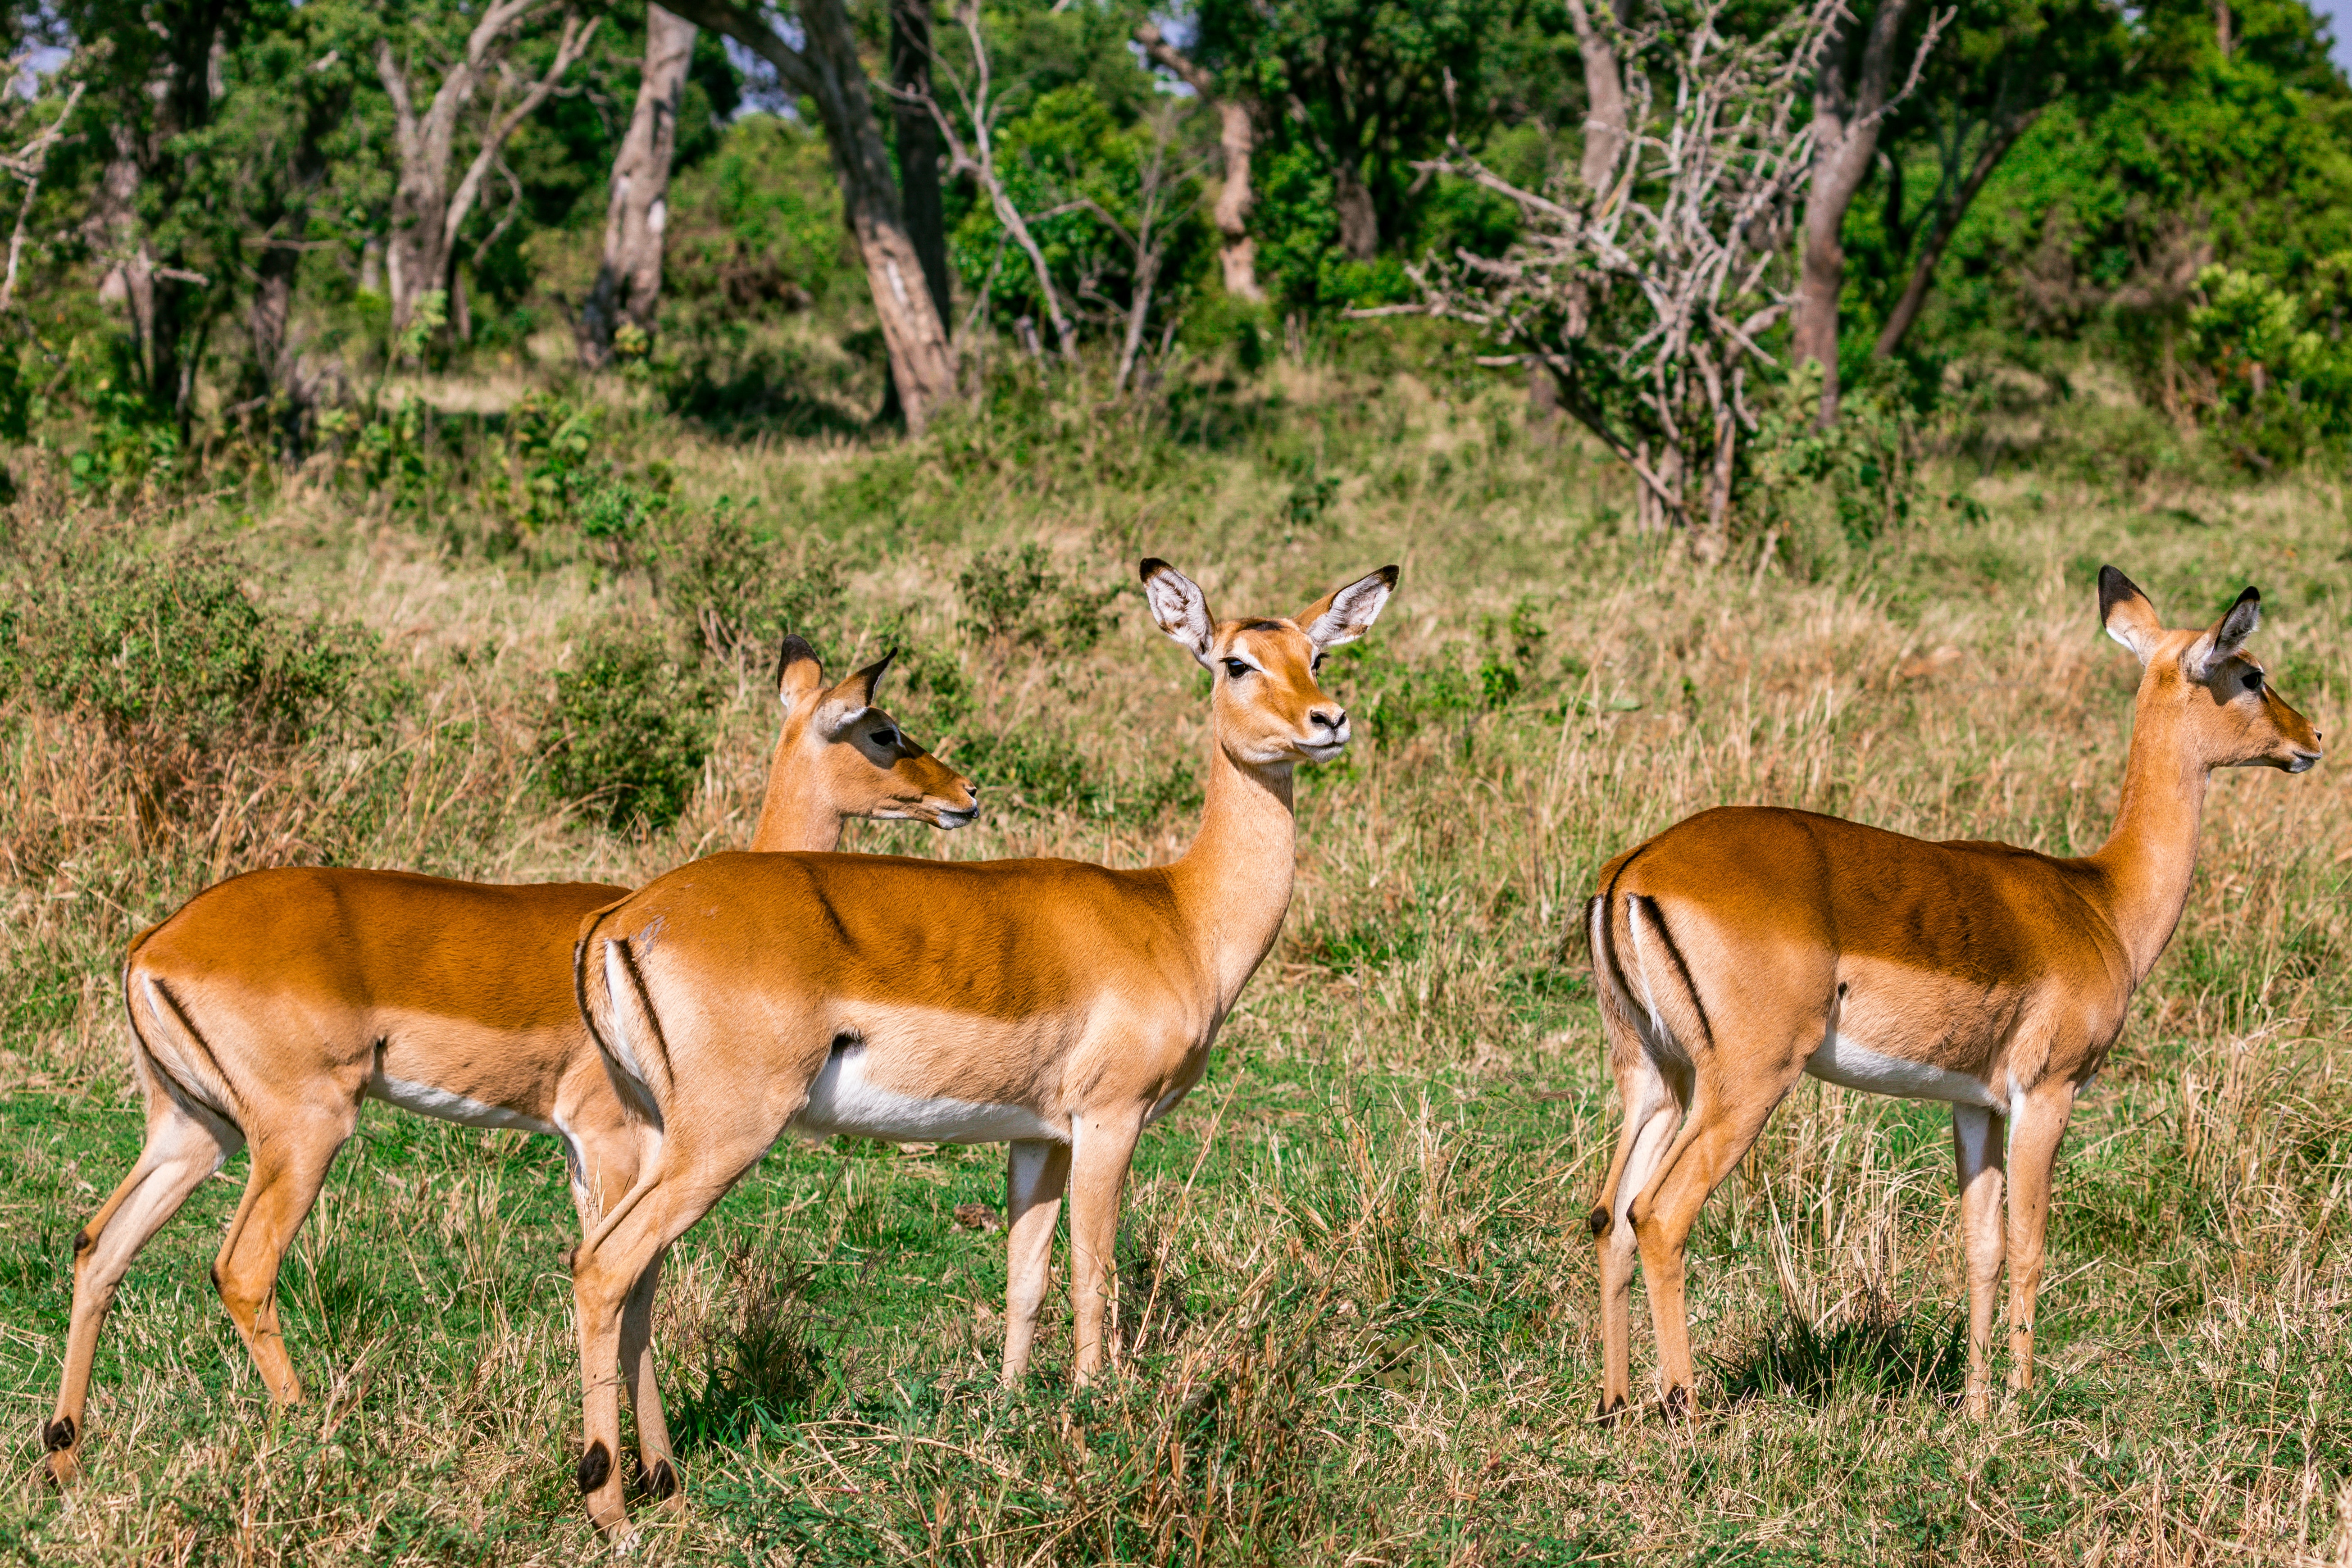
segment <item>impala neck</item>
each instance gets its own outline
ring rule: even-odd
[[[2185,716],[2176,712],[2154,713],[2145,705],[2137,715],[2116,824],[2108,840],[2089,860],[2104,873],[2112,894],[2111,919],[2131,956],[2136,984],[2148,973],[2169,940],[2185,906],[2194,868],[2202,807],[2211,768],[2192,751]]]
[[[1290,900],[1294,873],[1293,763],[1265,766],[1237,763],[1213,733],[1202,829],[1171,870],[1180,912],[1207,971],[1215,979],[1218,1017],[1229,1012],[1245,984],[1274,943]]]
[[[801,745],[802,727],[788,721],[773,755],[768,786],[751,847],[755,852],[833,852],[838,847],[846,823],[807,762]]]

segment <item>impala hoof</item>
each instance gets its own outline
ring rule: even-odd
[[[1670,1418],[1688,1420],[1693,1413],[1693,1404],[1687,1388],[1679,1385],[1667,1391],[1662,1403],[1664,1413]]]
[[[593,1493],[603,1489],[610,1479],[612,1468],[610,1454],[601,1439],[590,1444],[578,1465],[577,1479],[579,1489],[583,1495]]]
[[[647,1493],[656,1500],[667,1500],[678,1491],[678,1482],[674,1469],[667,1458],[656,1460],[645,1473],[645,1484]]]
[[[1593,1419],[1600,1424],[1613,1425],[1622,1417],[1626,1409],[1626,1403],[1622,1394],[1612,1399],[1604,1393],[1597,1405]]]

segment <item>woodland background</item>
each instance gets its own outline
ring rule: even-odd
[[[578,1409],[560,1156],[548,1141],[367,1110],[280,1281],[309,1405],[273,1415],[205,1277],[245,1161],[203,1189],[132,1269],[98,1361],[87,1484],[62,1500],[30,1482],[66,1322],[69,1238],[137,1152],[117,978],[124,943],[215,879],[270,863],[363,863],[489,879],[639,879],[748,838],[772,737],[775,641],[807,635],[836,670],[898,648],[885,705],[987,786],[982,823],[954,836],[863,824],[850,849],[1151,862],[1179,852],[1198,812],[1205,682],[1140,613],[1134,559],[1173,559],[1229,614],[1285,612],[1388,560],[1404,582],[1381,626],[1328,669],[1360,722],[1348,760],[1302,776],[1299,896],[1198,1091],[1144,1142],[1121,1247],[1122,1375],[1074,1398],[1059,1299],[1029,1389],[998,1391],[1000,1153],[854,1142],[780,1149],[675,1256],[659,1321],[687,1491],[640,1516],[663,1562],[2352,1563],[2351,799],[2343,767],[2220,780],[2189,911],[2061,1159],[2037,1389],[1965,1423],[1949,1132],[1938,1110],[1804,1084],[1704,1217],[1692,1253],[1704,1418],[1598,1428],[1590,1208],[1612,1113],[1576,912],[1608,855],[1708,805],[1774,800],[1917,832],[2087,852],[2114,811],[2136,671],[2093,624],[2097,566],[2121,565],[2182,626],[2259,584],[2273,682],[2333,735],[2351,688],[2352,92],[2304,5],[1508,0],[1207,0],[1194,7],[805,0],[794,6],[107,3],[10,10],[0,172],[0,1552],[46,1563],[566,1562],[595,1550],[572,1484]]]

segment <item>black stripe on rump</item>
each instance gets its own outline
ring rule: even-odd
[[[1698,1020],[1706,1045],[1711,1052],[1714,1047],[1711,1026],[1689,967],[1674,939],[1658,901],[1652,896],[1634,894],[1643,905],[1674,963],[1685,992]]]

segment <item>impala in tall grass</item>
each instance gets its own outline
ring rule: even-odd
[[[280,1260],[369,1096],[440,1119],[559,1135],[583,1228],[639,1176],[643,1128],[625,1114],[575,1005],[571,955],[582,919],[628,889],[590,883],[488,886],[390,871],[315,868],[259,870],[215,885],[132,942],[124,968],[134,1075],[146,1098],[147,1142],[133,1169],[74,1240],[74,1290],[61,1389],[43,1434],[48,1475],[63,1483],[76,1474],[97,1339],[120,1280],[145,1242],[241,1144],[252,1149],[249,1180],[211,1273],[273,1399],[289,1405],[301,1390],[280,1334],[274,1293]],[[753,845],[758,851],[833,849],[848,816],[909,818],[953,828],[978,810],[970,782],[910,742],[872,697],[887,658],[827,689],[815,653],[797,637],[785,642],[778,679],[784,720]],[[656,1268],[631,1300],[615,1352],[628,1370],[647,1485],[667,1492],[675,1475],[651,1363],[650,1322]]]
[[[1603,1368],[1601,1415],[1620,1414],[1630,1397],[1630,1289],[1637,1247],[1647,1283],[1666,1409],[1688,1409],[1692,1373],[1684,1286],[1685,1241],[1705,1200],[1754,1142],[1771,1112],[1803,1073],[1853,1089],[1951,1104],[1969,1297],[1968,1413],[1987,1413],[1993,1305],[2006,1255],[2010,1274],[2011,1386],[2030,1386],[2053,1166],[2073,1105],[2120,1034],[2132,996],[2169,941],[2189,894],[2205,795],[2214,768],[2263,765],[2300,773],[2321,760],[2320,733],[2273,690],[2246,643],[2259,625],[2259,594],[2250,586],[2210,630],[2167,629],[2142,592],[2111,565],[2099,573],[2098,608],[2105,630],[2142,662],[2128,760],[2114,832],[2095,855],[2065,859],[1989,841],[1926,842],[1828,816],[1773,807],[1727,807],[1695,816],[1607,863],[1586,914],[1610,1062],[1623,1104],[1620,1140],[1591,1224],[1600,1246]]]
[[[614,1366],[624,1303],[635,1298],[648,1263],[705,1213],[788,1131],[1010,1145],[1006,1381],[1019,1377],[1030,1356],[1061,1198],[1070,1191],[1076,1380],[1103,1365],[1106,1286],[1123,1188],[1139,1136],[1198,1082],[1218,1028],[1278,933],[1293,889],[1293,769],[1339,756],[1350,737],[1347,714],[1316,682],[1326,652],[1367,632],[1395,586],[1393,566],[1345,585],[1293,616],[1215,621],[1199,587],[1163,562],[1145,560],[1140,572],[1154,620],[1213,676],[1203,821],[1187,852],[1172,865],[1124,871],[1052,858],[973,863],[823,855],[720,856],[671,873],[583,925],[577,959],[583,1006],[620,1081],[661,1134],[647,1178],[592,1232],[574,1260],[586,1405],[580,1483],[597,1525],[625,1539]]]

